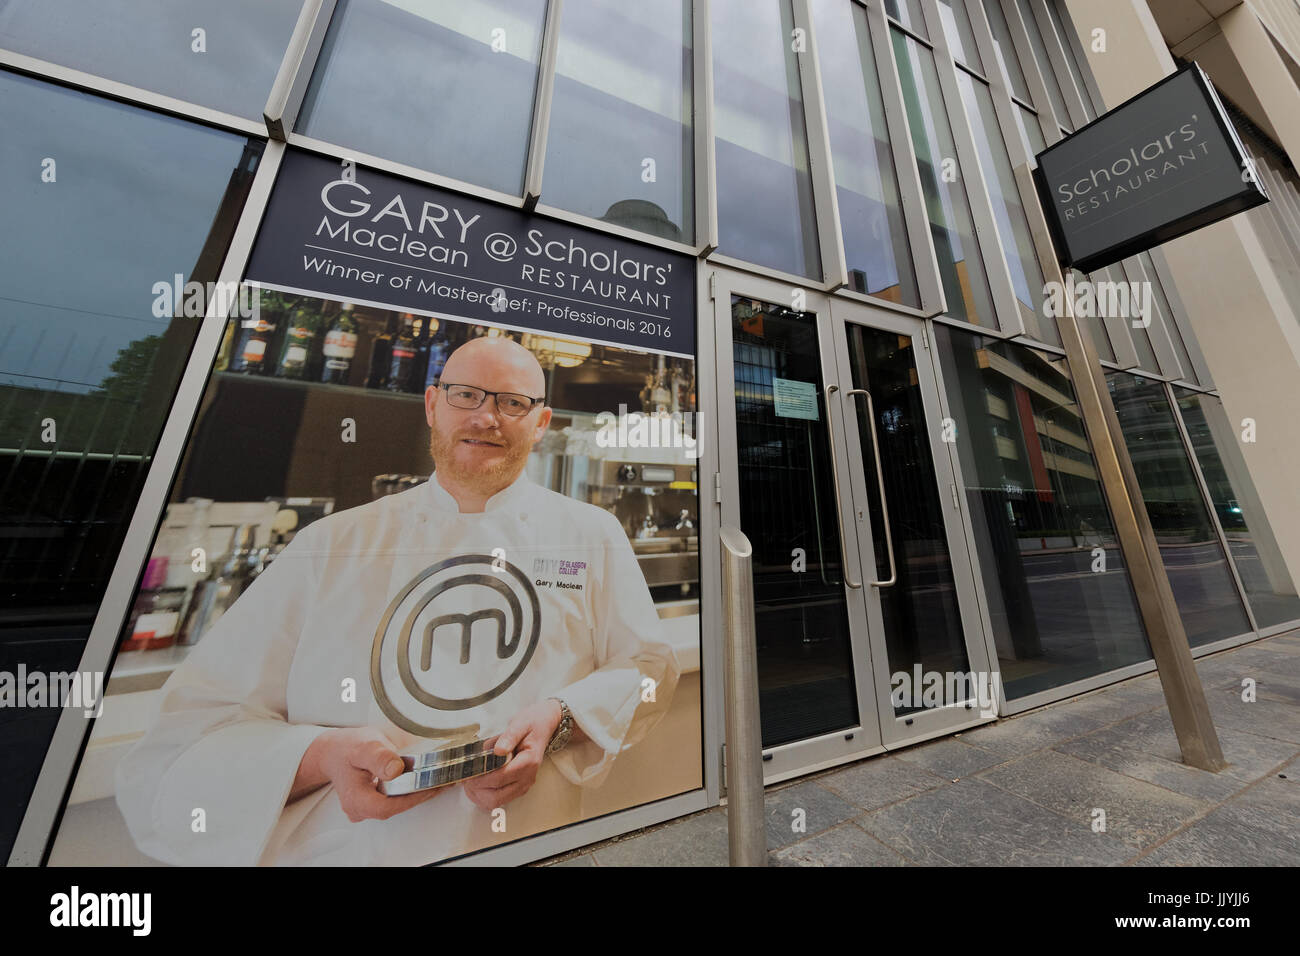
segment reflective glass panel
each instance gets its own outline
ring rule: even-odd
[[[1207,510],[1162,383],[1120,371],[1106,375],[1109,389],[1189,643],[1193,646],[1245,633],[1251,629],[1216,532]]]
[[[0,633],[0,672],[74,671],[114,565],[198,326],[198,317],[172,317],[187,280],[214,281],[263,149],[257,141],[0,70],[0,182],[4,183],[5,223],[17,226],[0,230]],[[60,711],[56,708],[25,710],[0,706],[0,807],[24,806]],[[0,858],[6,854],[22,814],[0,812]],[[192,299],[202,311],[206,296]]]
[[[932,52],[896,30],[890,30],[925,202],[949,315],[977,325],[997,326],[989,287],[975,239],[968,198],[956,162],[956,150],[940,89]]]
[[[1027,160],[1031,168],[1037,165],[1036,156],[1046,148],[1037,116],[1016,103],[1014,110],[1018,125],[1026,150]]]
[[[1072,122],[1060,87],[1052,68],[1059,54],[1050,52],[1033,14],[1029,0],[1016,0],[1016,6],[1026,29],[1033,54],[1036,60],[1059,124],[1067,129],[1072,129]],[[1034,104],[1040,108],[1042,104]]]
[[[827,110],[841,224],[851,285],[854,290],[919,308],[920,298],[903,218],[897,178],[887,130],[874,53],[864,8],[837,0],[814,0],[813,7],[819,58]]]
[[[790,0],[715,0],[711,4],[715,105],[717,205],[720,253],[796,275],[820,279],[821,273],[802,91],[792,37],[794,26]]]
[[[885,6],[887,14],[917,35],[928,39],[921,3],[921,0],[885,0]]]
[[[260,121],[304,0],[104,0],[0,0],[0,47],[217,110]]]
[[[759,692],[763,747],[770,747],[855,725],[858,717],[832,467],[815,316],[771,304],[732,297],[732,325],[741,527],[752,543]],[[777,379],[816,388],[815,419],[778,413],[775,397]],[[795,569],[790,557],[796,547],[806,554],[806,567]]]
[[[999,61],[1007,72],[1013,94],[1028,103],[1032,101],[1016,51],[999,0],[982,0],[991,30],[995,50]]]
[[[877,476],[867,404],[862,398],[846,397],[845,402],[855,402],[876,554],[874,571],[882,581],[889,575],[883,510],[877,489],[883,480],[897,573],[897,583],[879,591],[890,674],[922,672],[963,673],[969,670],[944,519],[944,501],[936,481],[930,445],[930,422],[923,404],[912,337],[850,324],[848,334],[854,387],[867,389],[871,395],[882,476]],[[920,709],[919,701],[904,707],[895,702],[897,715]],[[945,696],[957,688],[944,686]],[[958,702],[945,697],[944,703]]]
[[[1046,343],[1060,345],[1060,340],[1054,318],[1042,314],[1040,307],[1044,282],[1006,147],[1002,138],[990,92],[985,84],[959,69],[957,80],[971,125],[996,224],[1008,265],[1014,292],[1027,327],[1032,329],[1036,320]]]
[[[693,243],[693,174],[691,4],[686,0],[667,0],[646,4],[631,4],[609,0],[566,0],[563,6],[541,202],[577,213],[680,242]]]
[[[1017,344],[980,337],[936,324],[935,342],[950,411],[957,424],[956,446],[994,640],[1007,698],[1018,698],[1146,660],[1150,655],[1136,602],[1064,360]]]
[[[1065,55],[1065,63],[1075,83],[1086,116],[1090,119],[1095,118],[1095,112],[1090,105],[1090,97],[1081,64],[1075,54],[1075,50],[1066,26],[1057,7],[1056,0],[1047,0],[1046,6]]]
[[[1257,622],[1261,628],[1300,619],[1300,599],[1238,446],[1238,436],[1217,397],[1175,387],[1178,405],[1219,522],[1227,538],[1231,555]]]
[[[938,12],[951,53],[956,61],[981,72],[983,68],[978,53],[971,23],[965,5],[965,0],[936,0]]]
[[[513,195],[521,195],[535,93],[546,0],[485,0],[471,4],[446,0],[339,0],[299,117],[298,130],[307,136]]]

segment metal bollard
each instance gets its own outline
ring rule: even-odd
[[[731,866],[767,866],[764,814],[761,735],[759,712],[754,603],[751,565],[752,547],[748,539],[737,527],[725,526],[720,529],[722,551],[723,618],[725,665],[726,776],[728,805],[729,861]]]

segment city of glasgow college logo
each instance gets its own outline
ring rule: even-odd
[[[421,736],[440,737],[463,732],[472,728],[453,726],[451,714],[479,706],[500,696],[519,678],[537,649],[541,627],[539,600],[530,580],[516,567],[499,556],[472,554],[448,558],[421,571],[391,600],[376,629],[371,658],[371,687],[384,714],[402,729]]]

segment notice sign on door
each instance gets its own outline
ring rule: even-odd
[[[796,418],[815,421],[819,419],[816,387],[814,383],[773,377],[774,402],[776,415],[781,417]]]

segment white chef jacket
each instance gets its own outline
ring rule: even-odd
[[[664,715],[681,672],[625,533],[613,514],[535,485],[524,474],[488,501],[484,514],[464,514],[436,480],[308,525],[209,631],[164,685],[159,713],[144,737],[120,762],[116,774],[117,801],[139,849],[165,862],[188,865],[303,864],[420,865],[582,819],[582,791],[606,778],[615,756],[636,743]],[[505,833],[493,831],[493,816],[470,802],[459,784],[390,819],[350,822],[329,784],[285,806],[297,769],[310,742],[327,728],[372,726],[383,731],[402,753],[435,746],[390,722],[373,696],[369,674],[374,635],[386,608],[423,570],[449,558],[468,554],[497,555],[524,573],[535,586],[542,624],[534,653],[519,676],[501,695],[468,711],[448,714],[447,724],[480,723],[480,736],[501,731],[516,712],[546,697],[561,697],[588,738],[546,758],[529,793],[505,805]],[[459,641],[438,641],[432,667],[455,668]],[[494,642],[476,637],[470,666],[494,666]],[[345,681],[353,680],[355,701],[346,701]]]

